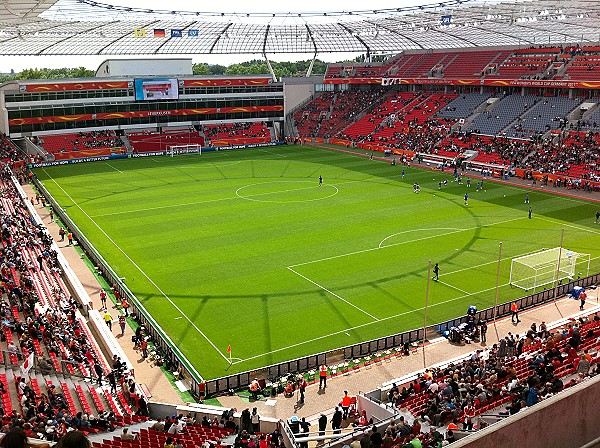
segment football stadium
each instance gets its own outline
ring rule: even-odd
[[[0,4],[0,48],[4,72],[15,59],[63,58],[72,67],[96,59],[93,75],[83,77],[8,75],[0,86],[2,261],[0,384],[2,424],[0,446],[167,448],[183,447],[296,448],[320,446],[362,448],[468,446],[599,447],[600,330],[600,5],[581,1],[516,1],[380,2],[368,8],[336,4],[288,12],[246,4],[245,11],[173,5],[166,9],[114,0],[13,0]],[[230,69],[213,75],[198,61],[229,60]],[[282,73],[277,61],[308,61],[294,73]],[[247,72],[231,69],[235,61],[255,59]],[[558,414],[571,425],[555,424]]]

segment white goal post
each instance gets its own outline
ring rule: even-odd
[[[544,250],[512,259],[510,277],[510,285],[527,290],[534,289],[537,287],[559,282],[565,279],[571,280],[582,275],[586,276],[589,275],[590,260],[590,255],[576,252],[563,248],[556,248]]]
[[[198,144],[181,144],[179,145],[168,145],[166,149],[166,155],[173,157],[177,155],[196,154],[201,154],[202,150],[202,146]]]

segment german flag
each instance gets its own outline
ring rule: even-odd
[[[154,29],[154,33],[153,34],[155,38],[164,38],[166,35],[165,29]]]

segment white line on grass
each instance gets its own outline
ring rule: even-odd
[[[378,248],[384,247],[383,244],[385,241],[395,236],[408,233],[421,231],[438,230],[452,230],[461,231],[465,229],[455,228],[422,228],[420,229],[413,229],[400,232],[392,234],[385,238],[379,243]]]
[[[361,250],[339,255],[332,256],[310,261],[291,265],[288,267],[295,267],[307,265],[319,262],[325,261],[368,252],[396,246],[425,240],[462,232],[474,230],[484,227],[489,227],[519,220],[526,219],[526,217],[520,217],[485,225],[462,229],[437,235],[433,235],[408,241],[404,241],[380,247],[375,247]]]
[[[237,197],[254,202],[279,203],[285,203],[308,202],[327,199],[336,195],[339,191],[335,185],[327,185],[324,187],[331,187],[335,189],[335,192],[325,197],[294,201],[274,201],[255,199],[253,197],[273,194],[291,192],[295,191],[315,189],[319,188],[314,182],[306,180],[299,180],[289,181],[286,180],[282,181],[270,181],[251,184],[243,186],[237,189],[235,193]],[[240,194],[240,191],[246,188],[258,185],[278,183],[290,183],[294,182],[313,183],[312,187],[306,187],[282,190],[262,193],[252,194],[245,196]]]
[[[170,298],[141,268],[105,231],[102,227],[98,225],[86,211],[65,191],[63,187],[50,176],[44,168],[42,169],[50,179],[54,182],[73,203],[100,231],[132,264],[160,293],[189,323],[223,358],[224,360],[229,362],[229,358],[222,353],[219,349],[197,326]]]
[[[315,282],[309,278],[299,273],[292,268],[288,267],[289,270],[304,279],[326,292],[330,294],[339,299],[345,303],[351,306],[372,318],[375,322],[381,320],[366,311],[348,301],[342,297],[319,284]]]
[[[234,362],[232,364],[237,364],[259,358],[264,356],[283,351],[317,341],[348,332],[349,331],[358,329],[369,326],[376,323],[389,320],[420,311],[425,311],[425,306],[420,308],[417,308],[380,319],[376,321],[369,322],[341,330],[328,334],[307,340],[257,355]],[[495,285],[494,287],[475,292],[437,303],[428,305],[429,308],[435,307],[458,300],[495,289]],[[501,287],[508,286],[509,283],[498,285]]]
[[[470,294],[470,293],[462,289],[448,283],[446,283],[438,279],[438,280],[435,281],[437,282],[451,288],[463,293],[464,294]]]
[[[122,171],[116,168],[112,165],[109,163],[105,162],[106,164],[107,165],[113,169],[114,170],[122,174],[125,174]]]
[[[287,156],[288,155],[284,155],[280,154],[270,151],[262,149],[257,149],[257,151],[258,151],[274,155],[282,158],[286,158]]]
[[[250,197],[254,197],[280,193],[311,189],[319,187],[314,186],[283,190],[259,193],[243,196],[238,195],[239,190],[249,186],[249,185],[238,188],[236,191],[236,196],[198,201],[189,202],[180,204],[172,204],[163,206],[149,207],[139,209],[93,215],[96,217],[101,217],[118,215],[149,211],[172,208],[182,207],[202,204],[207,203],[239,199],[251,200]],[[336,195],[337,193],[337,187],[330,185],[336,189]],[[292,181],[280,181],[283,182],[294,182]],[[301,181],[304,182],[312,182],[310,181]],[[259,184],[251,184],[255,186]]]
[[[562,225],[580,230],[585,231],[596,234],[600,234],[600,231],[598,231],[580,226],[571,224],[569,224],[555,220],[550,219],[538,216],[536,216],[536,218],[542,220],[553,223],[558,225]]]
[[[141,209],[129,210],[118,212],[106,213],[102,214],[94,215],[94,217],[99,217],[112,216],[132,213],[150,211],[170,208],[174,208],[195,205],[214,202],[238,199],[237,195],[236,197],[232,197],[213,199],[200,201],[196,201],[179,204],[172,204],[163,206],[149,207]]]

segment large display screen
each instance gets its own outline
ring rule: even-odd
[[[134,81],[135,99],[140,101],[153,100],[178,99],[178,79],[162,78],[155,78],[153,79],[135,79]]]

